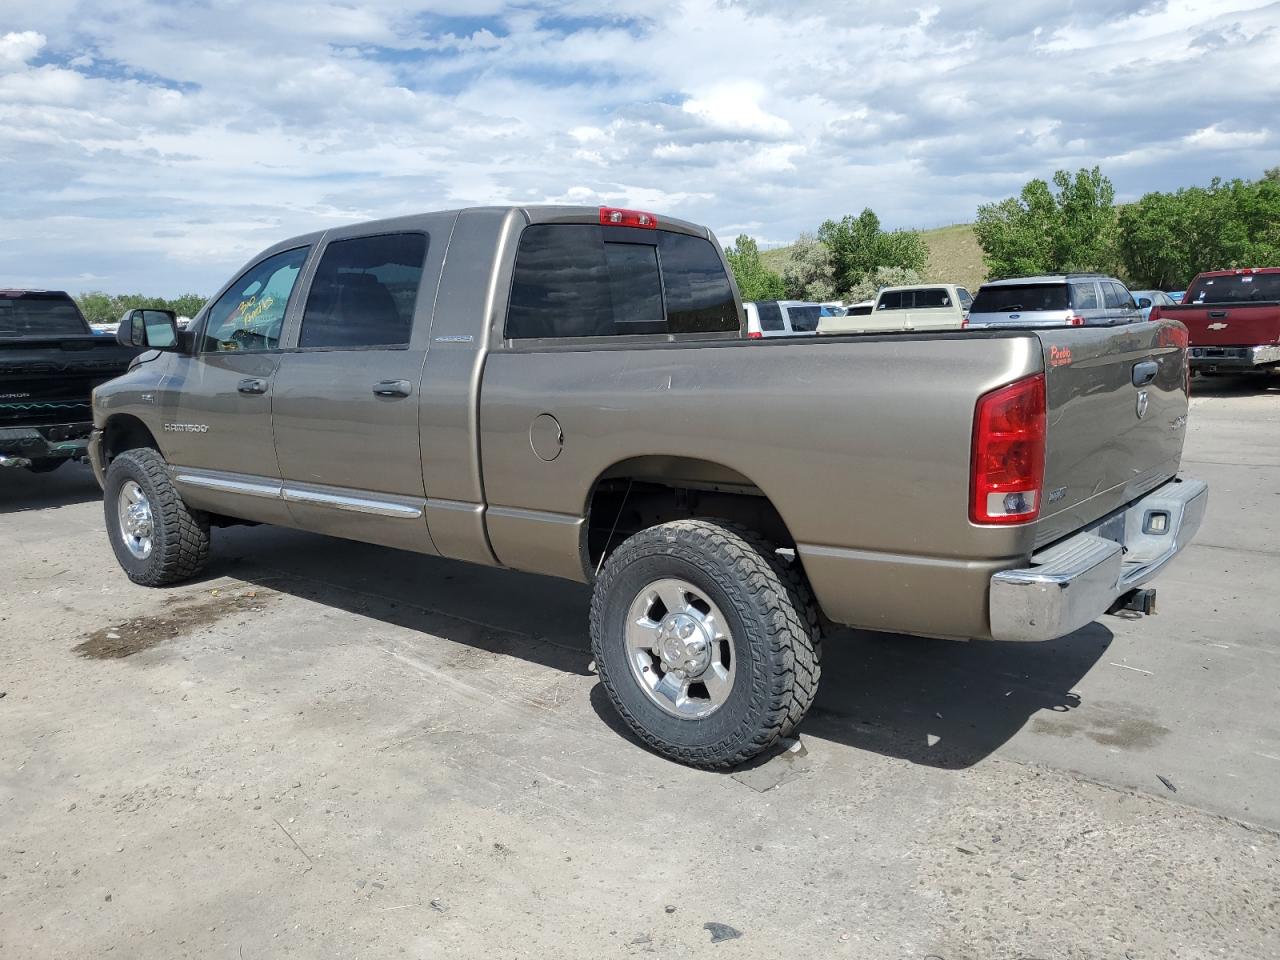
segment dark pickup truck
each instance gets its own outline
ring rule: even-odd
[[[114,337],[95,335],[72,298],[66,292],[0,289],[0,467],[24,467],[39,473],[55,469],[69,459],[84,459],[87,440],[92,428],[91,391],[97,385],[125,373],[139,350],[120,345]]]
[[[1181,304],[1154,307],[1150,320],[1168,319],[1180,321],[1188,328],[1190,342],[1189,361],[1192,371],[1206,375],[1266,374],[1280,371],[1280,267],[1223,270],[1203,273],[1192,282]]]

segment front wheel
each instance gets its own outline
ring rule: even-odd
[[[609,556],[597,581],[591,607],[592,646],[601,682],[622,719],[649,747],[670,758],[700,768],[736,767],[794,731],[816,695],[819,672],[816,615],[802,579],[782,564],[769,544],[749,530],[719,520],[682,520],[662,524],[632,536]]]
[[[190,578],[207,563],[210,540],[208,516],[187,507],[168,475],[165,462],[157,451],[148,448],[125,451],[112,460],[106,474],[104,488],[104,508],[106,525],[112,548],[120,565],[133,582],[147,586],[159,586]]]

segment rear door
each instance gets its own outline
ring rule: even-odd
[[[1046,372],[1048,427],[1043,505],[1036,542],[1048,543],[1095,520],[1173,477],[1178,469],[1185,432],[1188,404],[1186,385],[1186,331],[1177,323],[1159,321],[1149,324],[1126,324],[1119,326],[1069,327],[1039,332]]]
[[[431,549],[424,514],[425,497],[418,423],[418,396],[430,334],[431,315],[448,224],[443,232],[418,229],[368,235],[339,232],[326,237],[289,350],[282,357],[274,391],[273,422],[284,496],[291,517],[300,526],[338,536],[418,550]]]

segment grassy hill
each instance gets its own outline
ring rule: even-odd
[[[986,277],[986,269],[982,260],[982,252],[973,233],[972,224],[958,224],[920,232],[929,249],[929,261],[926,273],[927,281],[952,282],[964,285],[973,293]],[[761,251],[762,259],[771,270],[781,273],[791,247],[780,247]]]

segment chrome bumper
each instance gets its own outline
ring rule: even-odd
[[[1218,370],[1246,370],[1280,364],[1280,345],[1263,345],[1248,347],[1190,347],[1189,352],[1189,361],[1193,370],[1212,372]]]
[[[1088,624],[1107,611],[1118,597],[1148,582],[1191,541],[1200,526],[1208,500],[1208,486],[1203,481],[1178,478],[1066,540],[1033,555],[1031,567],[994,573],[990,582],[990,620],[993,640],[1037,641],[1055,639]]]

